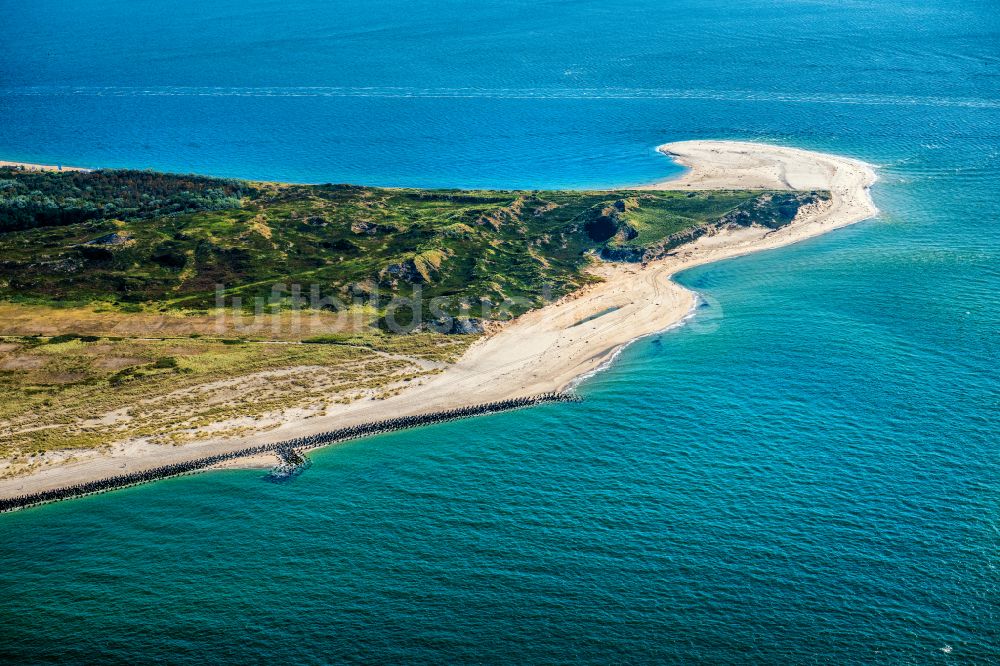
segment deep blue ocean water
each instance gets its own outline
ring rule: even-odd
[[[653,181],[676,169],[652,150],[658,143],[694,137],[764,140],[852,155],[879,164],[878,218],[793,247],[698,268],[681,276],[708,303],[687,326],[634,343],[609,370],[582,384],[583,405],[555,405],[379,437],[318,452],[313,467],[289,485],[264,484],[258,471],[215,472],[0,516],[0,662],[431,662],[998,663],[1000,652],[1000,16],[993,0],[811,0],[353,3],[250,0],[152,2],[39,0],[0,3],[0,158],[85,165],[144,167],[266,179],[421,186],[588,187]]]

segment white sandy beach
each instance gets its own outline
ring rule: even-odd
[[[78,167],[62,165],[47,165],[23,162],[5,161],[0,159],[0,167],[14,167],[23,169],[29,171],[92,171],[88,169],[82,167]]]
[[[662,145],[659,150],[690,169],[680,178],[653,185],[651,189],[722,189],[745,188],[831,190],[833,200],[824,206],[801,211],[792,224],[776,231],[762,228],[744,229],[700,238],[697,242],[682,247],[673,255],[645,266],[634,264],[604,264],[595,269],[607,280],[539,310],[527,313],[497,333],[477,342],[460,360],[444,372],[393,397],[381,401],[365,400],[341,406],[324,416],[289,422],[258,437],[212,441],[176,447],[137,445],[119,447],[110,452],[85,456],[68,464],[46,468],[27,476],[0,481],[0,498],[30,493],[122,473],[124,466],[133,471],[242,448],[252,444],[281,440],[389,417],[409,415],[568,388],[576,379],[596,371],[629,341],[675,326],[693,309],[697,295],[670,280],[675,273],[702,264],[794,243],[874,216],[877,212],[868,192],[876,174],[868,164],[843,157],[764,144],[723,141],[692,141]],[[584,323],[579,322],[599,313],[604,313]]]

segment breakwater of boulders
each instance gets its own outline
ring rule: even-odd
[[[283,441],[249,447],[240,450],[205,457],[40,492],[0,499],[0,513],[40,504],[114,490],[162,479],[200,471],[223,462],[272,452],[279,458],[279,464],[272,477],[292,476],[307,463],[302,452],[336,443],[421,426],[470,417],[513,410],[553,402],[578,402],[581,398],[571,393],[551,392],[412,416],[391,418]]]
[[[274,452],[278,460],[277,466],[270,471],[265,480],[270,482],[279,483],[292,480],[304,471],[310,466],[311,462],[299,449],[289,447],[281,449],[278,449]]]

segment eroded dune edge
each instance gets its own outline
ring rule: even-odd
[[[233,452],[254,445],[297,438],[384,419],[440,412],[475,405],[565,390],[608,363],[623,346],[633,340],[675,326],[694,310],[697,295],[670,280],[675,273],[698,265],[794,243],[874,216],[877,212],[868,191],[876,176],[870,165],[844,157],[765,144],[727,141],[691,141],[660,145],[659,150],[689,169],[682,177],[653,185],[648,189],[756,189],[829,190],[833,197],[825,204],[802,209],[791,224],[780,229],[744,228],[704,236],[664,258],[647,264],[602,264],[595,269],[606,281],[524,315],[495,334],[479,341],[456,363],[420,386],[413,386],[386,400],[350,403],[323,417],[287,422],[263,435],[238,439],[212,440],[176,447],[127,445],[0,482],[0,498],[40,492],[117,475],[124,469],[135,471]],[[270,464],[259,457],[246,461],[251,467]]]

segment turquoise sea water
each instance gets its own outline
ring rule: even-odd
[[[215,472],[0,516],[0,661],[203,662],[542,662],[995,663],[1000,660],[1000,267],[1000,16],[994,2],[948,0],[384,3],[232,1],[212,2],[45,1],[0,4],[5,41],[0,62],[0,158],[153,168],[258,178],[423,186],[580,187],[651,181],[674,170],[652,148],[665,141],[700,137],[766,140],[857,156],[879,165],[878,218],[800,245],[691,270],[681,277],[708,302],[687,326],[634,343],[609,370],[582,384],[583,405],[554,405],[370,439],[318,452],[313,467],[289,485],[264,484],[256,471]]]

